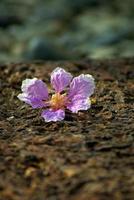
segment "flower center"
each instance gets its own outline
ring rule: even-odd
[[[50,101],[50,107],[51,107],[56,110],[59,109],[63,109],[65,107],[67,100],[66,94],[62,94],[62,95],[59,93],[55,93],[57,94],[52,95],[52,97]]]

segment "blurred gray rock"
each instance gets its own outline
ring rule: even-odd
[[[134,50],[134,5],[133,0],[120,1],[118,0],[109,1],[105,0],[29,0],[0,0],[0,62],[11,62],[36,59],[37,60],[67,60],[86,58],[94,57],[97,58],[126,57],[134,55],[133,48]]]
[[[33,60],[61,60],[72,59],[76,57],[71,55],[73,54],[70,54],[61,49],[54,44],[53,43],[53,42],[47,39],[36,37],[38,38],[34,38],[29,42],[27,51],[24,54],[24,59]]]

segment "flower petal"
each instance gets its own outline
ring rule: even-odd
[[[76,113],[80,110],[86,110],[90,108],[91,104],[90,99],[88,98],[84,99],[86,98],[82,98],[76,99],[75,98],[70,102],[72,103],[68,104],[67,108],[74,113]]]
[[[85,75],[83,74],[79,76],[74,78],[71,83],[70,85],[70,89],[68,95],[69,102],[67,106],[68,109],[75,113],[76,113],[80,110],[86,110],[90,108],[91,104],[89,97],[93,94],[95,87],[95,85],[93,77],[91,75],[87,74]]]
[[[48,109],[43,111],[41,116],[45,119],[46,122],[54,121],[54,122],[63,120],[65,116],[65,114],[64,110],[60,109],[55,111],[56,110]]]
[[[40,108],[45,106],[45,103],[42,101],[45,100],[48,98],[48,93],[47,88],[44,82],[40,80],[36,79],[38,78],[34,78],[32,79],[27,79],[22,82],[22,84],[21,88],[23,93],[19,94],[18,97],[21,100],[27,103],[28,104],[29,104],[34,108]]]
[[[45,107],[48,105],[46,103],[39,99],[34,98],[30,98],[27,94],[23,93],[21,94],[20,94],[17,96],[20,100],[25,102],[26,103],[30,105],[34,108],[40,108]]]
[[[68,94],[68,98],[70,99],[75,98],[73,99],[85,98],[90,97],[94,92],[95,86],[94,79],[91,75],[87,74],[86,75],[82,74],[78,76],[73,79],[70,85],[70,89]]]
[[[72,75],[64,70],[64,69],[57,67],[51,74],[51,83],[56,92],[60,92],[64,90],[66,86],[67,87],[70,83],[72,78]]]

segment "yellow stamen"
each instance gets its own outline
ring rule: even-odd
[[[64,108],[67,101],[67,99],[66,94],[62,94],[62,95],[59,93],[55,93],[57,94],[52,95],[52,97],[50,101],[50,107],[56,110],[59,109],[63,109]]]

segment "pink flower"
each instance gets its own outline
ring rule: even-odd
[[[45,83],[43,81],[36,78],[23,80],[21,88],[22,92],[22,93],[18,95],[18,98],[26,103],[31,105],[34,108],[47,108],[42,112],[41,116],[45,119],[46,122],[63,120],[65,116],[65,109],[67,109],[73,112],[73,113],[77,113],[80,110],[85,110],[89,109],[91,105],[90,98],[89,98],[94,92],[95,86],[94,79],[91,75],[87,74],[86,75],[82,74],[74,78],[73,78],[71,74],[65,71],[64,69],[57,67],[51,74],[51,84],[56,93],[49,97],[47,87]]]

